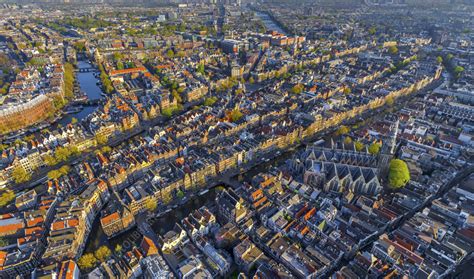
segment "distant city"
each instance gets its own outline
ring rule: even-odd
[[[474,259],[474,3],[469,0],[135,0],[76,0],[0,1],[0,211],[0,278],[67,279],[138,278],[260,278],[417,278],[473,278]]]

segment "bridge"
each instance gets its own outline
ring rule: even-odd
[[[74,70],[77,72],[83,73],[88,72],[98,72],[98,69],[97,69],[93,67],[90,67],[86,68],[81,68]]]
[[[73,105],[91,106],[95,106],[101,104],[103,100],[104,99],[95,99],[93,100],[88,99],[84,100],[76,100],[70,103]]]

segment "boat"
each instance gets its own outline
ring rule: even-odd
[[[83,110],[83,107],[81,106],[77,106],[79,107],[73,107],[65,111],[65,114],[74,114],[79,112]]]

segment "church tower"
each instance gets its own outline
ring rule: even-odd
[[[383,140],[383,144],[378,157],[379,178],[384,179],[388,174],[389,166],[390,162],[394,155],[396,150],[397,144],[397,137],[399,129],[399,118],[392,124],[390,128],[390,133]]]

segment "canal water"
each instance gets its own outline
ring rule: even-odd
[[[263,22],[267,30],[271,30],[286,35],[286,32],[281,28],[279,24],[272,19],[267,13],[256,11],[255,13]]]
[[[76,72],[76,78],[79,84],[81,91],[86,93],[89,100],[97,100],[102,98],[101,94],[102,92],[101,88],[96,84],[98,80],[94,75],[94,72],[82,72],[78,71],[80,72]],[[94,105],[92,106],[84,106],[82,110],[76,113],[72,114],[65,115],[58,123],[64,126],[71,123],[72,118],[77,118],[75,119],[80,120],[86,117],[94,111],[95,111],[98,106]],[[77,62],[77,69],[91,68],[92,66],[89,62],[81,60]]]

